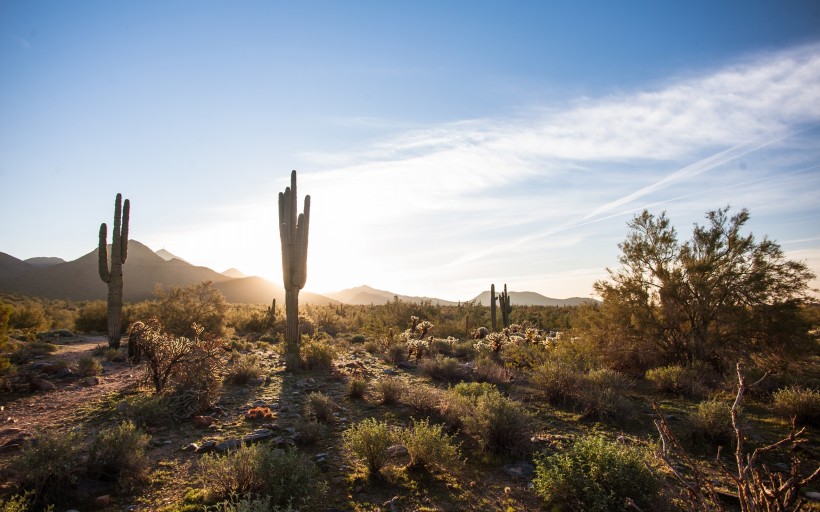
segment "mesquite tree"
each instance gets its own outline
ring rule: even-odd
[[[310,195],[305,195],[303,213],[297,215],[297,201],[296,170],[291,172],[291,186],[279,193],[278,203],[280,236],[282,251],[283,279],[285,291],[286,323],[286,346],[288,367],[299,368],[299,342],[298,299],[299,291],[305,286],[307,271],[307,256],[310,209]]]
[[[118,349],[120,345],[123,295],[123,272],[122,267],[127,257],[128,234],[130,202],[127,198],[122,205],[122,195],[117,193],[115,203],[115,209],[110,266],[107,248],[107,225],[102,222],[99,232],[99,247],[98,251],[99,263],[99,273],[101,280],[108,285],[107,307],[108,337],[109,347]]]

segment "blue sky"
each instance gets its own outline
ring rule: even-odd
[[[684,239],[707,210],[729,205],[751,210],[750,231],[778,240],[788,255],[820,270],[820,4],[812,0],[710,2],[218,2],[0,2],[0,250],[20,258],[51,255],[73,260],[95,248],[98,224],[111,221],[116,192],[132,200],[131,237],[219,271],[232,267],[282,282],[275,202],[294,168],[299,172],[299,191],[313,196],[307,289],[322,292],[365,284],[401,293],[464,301],[495,283],[556,297],[590,296],[593,282],[615,266],[628,219],[644,208],[669,214]]]

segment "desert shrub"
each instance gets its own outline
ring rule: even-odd
[[[552,404],[571,404],[577,393],[581,376],[581,372],[568,363],[556,360],[548,360],[532,369],[529,375],[530,381],[542,396]]]
[[[107,302],[102,300],[85,302],[80,308],[74,322],[74,327],[77,331],[85,333],[99,332],[102,333],[107,332]]]
[[[301,355],[301,367],[308,370],[322,370],[329,371],[332,367],[333,360],[336,356],[336,350],[326,338],[311,338],[302,342],[300,347]]]
[[[80,436],[74,432],[62,433],[54,431],[38,431],[24,447],[19,455],[12,460],[9,468],[23,490],[32,492],[32,501],[37,505],[52,503],[61,503],[68,497],[73,495],[72,488],[75,484],[82,462]]]
[[[466,431],[477,438],[482,448],[489,452],[499,454],[521,454],[526,452],[529,445],[531,426],[531,418],[524,408],[518,403],[506,397],[496,391],[479,396],[476,401],[474,409],[470,409],[468,415],[462,420]]]
[[[258,356],[254,354],[241,355],[234,361],[233,365],[229,367],[228,372],[226,377],[226,381],[235,385],[246,385],[253,380],[258,378],[263,374],[263,369],[260,363]]]
[[[536,458],[536,476],[533,482],[535,493],[551,508],[565,507],[570,510],[582,510],[594,512],[628,511],[627,499],[631,499],[644,510],[652,510],[661,485],[645,464],[643,453],[637,449],[618,443],[611,442],[599,436],[585,436],[577,439],[569,449],[547,456],[543,454]]]
[[[377,380],[374,385],[376,392],[381,398],[381,402],[386,405],[396,403],[400,401],[406,389],[404,382],[401,379],[388,377]]]
[[[396,342],[394,343],[390,343],[386,348],[383,355],[384,360],[389,363],[394,364],[398,363],[407,359],[407,345],[404,343],[400,343]]]
[[[589,372],[578,380],[575,395],[570,399],[585,418],[593,416],[602,419],[618,415],[627,416],[631,408],[629,403],[624,397],[624,392],[632,387],[632,383],[628,378],[616,371],[609,369],[598,369]]]
[[[271,502],[271,497],[267,496],[263,497],[254,497],[251,493],[244,496],[234,495],[229,499],[210,506],[206,507],[205,512],[296,512],[299,508],[293,509],[291,505],[283,506],[277,506]]]
[[[437,355],[433,358],[423,359],[420,364],[420,368],[423,373],[434,380],[439,380],[447,382],[454,382],[465,379],[466,372],[457,359],[452,358],[440,355]]]
[[[444,432],[442,425],[430,424],[429,419],[419,420],[413,420],[412,425],[401,433],[401,441],[407,450],[411,466],[424,467],[436,466],[443,468],[449,467],[460,460],[461,455],[459,449],[459,445],[454,442],[453,438]]]
[[[698,405],[692,418],[693,425],[695,432],[701,434],[708,440],[714,442],[722,442],[729,439],[733,430],[731,419],[730,408],[727,404],[722,401],[717,399],[701,401]]]
[[[349,428],[343,433],[344,445],[353,456],[363,461],[371,474],[375,475],[385,466],[390,457],[388,448],[396,442],[397,436],[385,422],[381,422],[372,418],[368,418]]]
[[[86,376],[99,375],[102,370],[102,366],[98,359],[91,356],[82,356],[78,361],[78,374],[82,376]]]
[[[676,365],[654,368],[647,371],[645,376],[658,390],[665,393],[681,395],[689,397],[699,397],[707,394],[715,379],[713,370],[703,363],[696,363],[686,366]]]
[[[324,423],[328,423],[334,419],[333,413],[335,408],[335,405],[331,397],[320,392],[312,392],[307,395],[305,408],[308,414],[314,418],[317,422]]]
[[[172,287],[167,290],[159,288],[155,291],[156,299],[151,309],[151,316],[157,318],[167,332],[178,337],[195,338],[203,332],[213,336],[222,336],[225,332],[228,304],[220,291],[213,287],[210,280],[202,283],[183,287]],[[199,325],[203,331],[198,333],[193,327],[193,323]]]
[[[367,387],[367,382],[363,377],[353,376],[347,383],[347,393],[350,398],[355,399],[360,399],[364,397]]]
[[[11,496],[6,499],[0,499],[0,512],[28,512],[29,510],[31,493],[24,493]]]
[[[364,347],[367,352],[371,354],[379,354],[382,350],[382,346],[378,341],[374,340],[369,340],[365,342]]]
[[[808,425],[816,425],[820,420],[820,391],[793,386],[776,391],[773,395],[773,402],[775,412],[782,417],[790,419],[794,418],[797,424]]]
[[[49,342],[33,341],[27,341],[17,345],[16,349],[10,354],[9,359],[12,363],[19,365],[24,364],[31,361],[32,359],[50,354],[56,352],[58,349],[57,345]]]
[[[444,392],[433,386],[422,384],[416,384],[406,390],[401,399],[402,403],[412,408],[417,412],[427,416],[440,413]]]
[[[482,382],[486,382],[494,384],[507,384],[512,380],[513,376],[512,371],[508,368],[499,364],[490,357],[480,356],[475,361],[473,369],[473,378],[477,381]]]
[[[458,340],[452,344],[451,348],[451,352],[454,357],[461,359],[472,359],[476,357],[477,353],[472,340]]]
[[[88,458],[88,465],[89,473],[94,477],[115,480],[124,488],[131,488],[143,480],[147,474],[147,460],[145,454],[145,447],[148,441],[148,436],[142,432],[130,421],[124,421],[118,426],[103,430],[98,433],[91,445]]]
[[[121,362],[125,360],[125,359],[122,353],[119,349],[109,348],[104,352],[103,356],[106,361],[113,362]]]
[[[147,426],[158,426],[167,423],[171,416],[170,412],[170,408],[167,397],[160,395],[154,395],[140,394],[126,397],[117,407],[125,416],[138,425]]]
[[[8,321],[9,328],[33,331],[38,331],[46,329],[50,327],[50,323],[46,317],[45,311],[41,303],[28,300],[13,305],[13,310]]]
[[[505,364],[515,368],[524,370],[535,367],[547,360],[549,354],[545,347],[540,343],[534,343],[526,341],[519,343],[511,343],[506,345],[501,353],[502,358]]]
[[[222,455],[214,453],[204,454],[198,461],[197,469],[199,477],[205,489],[214,497],[225,498],[233,494],[239,494],[256,493],[264,487],[264,476],[260,470],[266,447],[260,444],[244,445],[235,450]]]
[[[361,344],[365,343],[366,339],[364,335],[360,334],[356,334],[350,338],[350,342],[356,344]]]
[[[270,497],[272,505],[276,507],[293,507],[298,509],[311,504],[320,503],[327,490],[325,483],[320,479],[317,467],[308,456],[293,448],[283,450],[265,446],[262,450],[261,464],[259,469],[264,481],[264,486],[260,494]]]
[[[314,445],[324,438],[327,432],[327,427],[317,421],[312,419],[308,420],[304,419],[298,419],[295,425],[296,430],[299,435],[297,440],[300,445],[305,445],[307,446]]]

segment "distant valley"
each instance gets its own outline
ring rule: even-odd
[[[128,258],[124,267],[125,301],[134,302],[153,298],[155,287],[187,286],[209,280],[232,303],[257,303],[268,304],[274,299],[284,303],[284,288],[259,277],[246,275],[233,267],[221,273],[206,267],[193,265],[164,249],[155,251],[135,240],[129,240]],[[0,291],[53,299],[94,300],[106,298],[107,286],[98,278],[97,248],[75,260],[67,262],[57,257],[38,257],[21,260],[0,251]],[[430,297],[407,296],[362,285],[337,292],[319,294],[303,291],[300,295],[300,302],[321,305],[337,302],[354,305],[383,305],[397,298],[406,302],[428,301],[444,306],[459,303]],[[592,300],[583,298],[553,299],[534,292],[511,292],[511,303],[519,305],[569,306]],[[485,306],[489,306],[489,290],[471,299]]]

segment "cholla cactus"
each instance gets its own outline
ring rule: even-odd
[[[107,315],[108,339],[109,347],[116,349],[120,348],[123,297],[123,272],[122,267],[127,258],[128,234],[130,210],[130,202],[127,198],[122,205],[122,195],[118,193],[115,200],[115,209],[110,260],[110,269],[107,245],[107,225],[102,222],[99,232],[98,263],[100,279],[108,285],[108,294],[107,298],[108,308]]]

